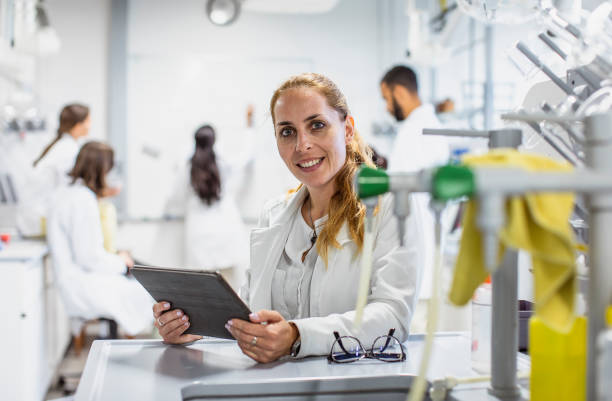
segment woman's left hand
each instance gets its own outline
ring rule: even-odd
[[[291,347],[299,335],[298,330],[295,325],[290,324],[276,311],[263,310],[250,315],[251,323],[240,319],[233,319],[227,322],[226,328],[238,342],[238,344],[244,354],[259,362],[265,363],[275,361],[281,357],[289,354]]]

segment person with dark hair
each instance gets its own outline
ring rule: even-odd
[[[386,103],[388,111],[394,116],[397,121],[403,121],[415,110],[419,108],[422,104],[418,94],[418,83],[416,74],[411,68],[404,66],[395,66],[384,75],[381,81],[381,91]]]
[[[422,132],[424,128],[440,128],[441,125],[435,114],[433,105],[422,102],[418,92],[418,82],[416,74],[411,68],[402,65],[391,68],[383,77],[380,84],[382,96],[386,103],[387,110],[396,120],[399,124],[398,133],[393,145],[389,160],[389,170],[394,171],[415,171],[439,163],[445,163],[448,159],[449,153],[448,144],[444,138],[433,136],[424,136]]]
[[[446,163],[449,157],[449,147],[447,141],[444,137],[423,135],[423,128],[442,128],[435,114],[433,105],[422,102],[418,92],[418,82],[416,74],[410,67],[399,65],[390,69],[383,77],[380,84],[381,93],[386,103],[387,110],[399,123],[397,135],[393,142],[392,149],[388,159],[388,170],[392,172],[412,172]],[[432,213],[429,209],[429,196],[425,194],[411,195],[411,210],[417,224],[419,247],[419,265],[424,266],[421,287],[421,299],[425,300],[430,298],[434,248],[435,244],[433,226],[434,222]],[[425,330],[424,314],[426,301],[419,302],[413,321],[413,330],[420,333]]]
[[[58,179],[66,179],[65,175],[73,164],[78,150],[77,140],[85,136],[89,133],[90,125],[90,111],[87,106],[77,103],[73,103],[63,107],[60,113],[59,120],[59,125],[56,132],[56,136],[50,144],[48,144],[40,155],[32,164],[36,167],[46,156],[46,163],[61,164],[57,167],[62,171],[56,171],[59,176]],[[66,157],[71,154],[72,158]]]
[[[136,280],[128,279],[126,275],[134,263],[127,252],[110,253],[105,250],[98,206],[98,199],[104,195],[107,188],[106,176],[113,167],[114,161],[114,153],[111,147],[103,143],[93,141],[85,144],[79,152],[74,166],[69,173],[69,184],[56,190],[51,199],[47,220],[47,238],[61,297],[70,317],[86,320],[102,317],[115,320],[128,335],[135,335],[151,327],[151,318],[146,318],[154,301]]]
[[[248,231],[242,220],[237,204],[235,194],[244,169],[252,158],[252,110],[250,106],[247,112],[247,130],[244,134],[241,149],[232,149],[234,153],[225,157],[215,151],[216,135],[214,128],[207,124],[198,128],[194,133],[195,146],[194,153],[181,173],[166,207],[166,214],[184,216],[184,267],[202,270],[219,271],[236,290],[244,281],[244,273],[248,264]]]
[[[213,146],[215,142],[215,130],[209,125],[203,125],[195,133],[195,151],[191,159],[190,180],[192,186],[199,198],[209,206],[220,199],[221,184],[219,171]]]
[[[23,199],[17,214],[17,225],[22,235],[29,236],[37,236],[45,234],[44,221],[49,197],[56,188],[68,184],[69,180],[68,174],[74,163],[80,147],[79,142],[88,135],[90,127],[90,108],[77,102],[63,107],[59,116],[59,124],[54,139],[44,149],[39,156],[33,163],[33,169],[27,179],[27,183],[24,187]]]

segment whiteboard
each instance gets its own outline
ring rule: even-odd
[[[127,214],[131,217],[161,217],[178,171],[193,153],[193,133],[201,124],[210,123],[216,128],[218,149],[223,152],[229,152],[240,143],[241,137],[245,132],[247,104],[254,104],[256,134],[255,157],[244,178],[244,184],[239,195],[239,206],[244,218],[251,220],[256,219],[265,201],[297,185],[295,178],[289,173],[277,152],[268,105],[274,90],[289,76],[314,69],[314,63],[310,59],[236,58],[217,58],[201,54],[183,54],[171,56],[133,55],[128,56],[127,121],[127,158],[124,190],[127,198]]]

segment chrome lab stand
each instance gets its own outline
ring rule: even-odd
[[[489,392],[493,395],[505,399],[519,399],[520,393],[517,382],[518,325],[518,251],[507,249],[501,265],[492,273],[492,321],[491,344],[491,385]],[[522,142],[522,131],[518,129],[487,130],[483,131],[467,130],[424,129],[422,134],[462,137],[489,138],[488,145],[490,149],[501,148],[513,148],[518,149]]]

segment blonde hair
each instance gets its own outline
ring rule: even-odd
[[[358,198],[353,187],[353,178],[359,166],[363,163],[369,166],[374,167],[371,157],[372,151],[355,129],[353,137],[346,147],[346,161],[336,175],[335,179],[338,190],[331,198],[329,206],[328,219],[323,229],[318,236],[316,244],[317,250],[327,266],[328,260],[328,249],[330,245],[340,250],[340,245],[335,238],[346,220],[350,235],[357,245],[357,253],[362,251],[364,232],[365,208]],[[274,107],[280,96],[287,91],[294,89],[306,88],[315,90],[326,98],[328,104],[338,112],[342,119],[346,119],[350,113],[346,99],[338,87],[328,78],[322,75],[314,73],[304,73],[290,78],[281,85],[274,93],[270,102],[270,110],[273,122],[275,122]]]

